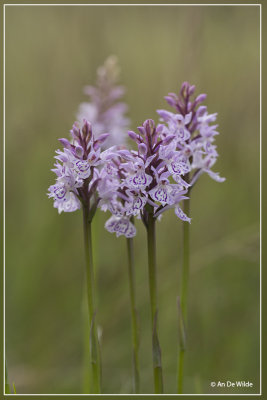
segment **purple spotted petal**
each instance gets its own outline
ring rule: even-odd
[[[136,234],[136,229],[134,225],[130,222],[129,221],[129,225],[127,231],[126,230],[125,235],[127,238],[131,238],[135,236]]]
[[[176,182],[182,186],[186,188],[190,187],[191,185],[183,179],[182,178],[180,175],[175,174],[173,175],[172,176],[175,181]]]
[[[115,232],[115,227],[118,221],[119,220],[115,217],[113,216],[107,220],[105,224],[105,228],[110,232],[112,233]]]
[[[131,187],[137,189],[142,189],[148,186],[152,181],[152,177],[147,174],[143,171],[139,172],[138,172],[134,175],[127,178],[126,181],[129,185]]]
[[[138,196],[134,196],[131,202],[127,202],[125,205],[126,211],[126,215],[132,215],[134,216],[139,215],[140,211],[142,211],[147,201],[147,198],[145,197]]]
[[[189,172],[190,171],[190,167],[185,163],[181,161],[174,161],[170,163],[168,163],[168,168],[169,172],[173,175],[183,175]]]
[[[113,216],[106,222],[105,227],[108,231],[112,233],[116,233],[117,238],[118,237],[122,235],[123,235],[129,238],[135,236],[136,232],[136,229],[134,225],[130,222],[129,218],[125,217],[119,217]]]
[[[220,177],[219,174],[219,173],[214,172],[208,169],[206,170],[205,170],[212,179],[218,182],[224,182],[225,180],[225,178],[224,177]]]
[[[177,129],[177,135],[178,139],[182,141],[185,141],[191,138],[189,137],[191,136],[189,132],[186,128],[182,127],[181,127]]]
[[[152,199],[161,203],[162,205],[166,205],[170,200],[170,195],[169,197],[170,191],[167,185],[158,184],[156,187],[149,191],[149,193]]]
[[[86,179],[87,178],[90,176],[91,170],[90,166],[88,162],[89,161],[83,160],[79,160],[74,162],[74,170],[80,178]]]
[[[175,209],[175,213],[179,219],[180,218],[183,221],[191,223],[191,218],[188,217],[179,206],[176,206]]]

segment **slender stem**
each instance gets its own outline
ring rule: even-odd
[[[134,378],[133,383],[134,389],[134,393],[140,393],[140,383],[139,360],[138,352],[139,348],[139,342],[138,325],[136,304],[135,285],[135,278],[134,261],[133,242],[133,238],[128,238],[127,241],[128,265],[129,284],[130,290],[131,315],[132,325],[132,334],[133,356],[133,362]]]
[[[179,314],[180,336],[179,352],[178,361],[178,392],[179,394],[183,393],[183,376],[184,364],[185,342],[185,327],[187,320],[187,297],[189,274],[189,258],[190,236],[190,224],[187,222],[183,222],[183,260],[181,273],[180,277],[181,283],[181,290]],[[186,215],[189,215],[190,207],[190,199],[184,200],[184,206],[183,208]]]
[[[87,286],[86,281],[83,290],[83,296],[82,315],[84,323],[84,342],[83,365],[83,381],[82,388],[84,394],[90,393],[90,389],[92,385],[91,380],[91,371],[88,370],[88,363],[90,363],[90,351],[88,339],[90,335],[90,327],[88,321],[88,316],[87,293]],[[95,213],[92,223],[92,244],[94,259],[94,278],[96,283],[98,280],[98,267],[97,269],[98,261],[99,251],[98,245],[99,229],[100,223],[99,219],[100,213]],[[95,294],[95,299],[96,305],[98,302],[98,291]]]
[[[190,224],[187,222],[183,222],[183,264],[181,278],[181,306],[183,317],[183,318],[186,322],[187,318],[187,293],[188,289],[189,269],[189,258],[190,236]],[[186,199],[188,200],[184,200],[184,204],[183,208],[186,215],[189,215],[190,211],[190,199]]]
[[[88,283],[84,282],[82,297],[82,309],[83,331],[83,340],[84,344],[83,349],[84,349],[83,354],[83,358],[82,381],[82,393],[87,394],[91,392],[92,382],[91,372],[91,368],[88,368],[88,365],[90,365],[90,341],[88,341],[88,337],[90,337],[90,329],[88,317],[88,312],[87,289],[87,284]]]
[[[95,301],[94,274],[92,248],[91,222],[89,218],[88,206],[83,206],[84,235],[85,254],[86,264],[87,293],[88,309],[89,316],[90,336],[90,360],[92,376],[92,382],[94,393],[101,393],[100,382],[100,375],[101,371],[100,366],[100,358],[99,345],[97,335],[97,331],[95,319],[96,316]]]
[[[147,230],[148,257],[149,277],[150,300],[151,310],[152,336],[153,364],[154,380],[154,387],[155,393],[163,393],[163,379],[162,375],[161,352],[158,338],[157,329],[157,314],[158,310],[157,299],[157,288],[156,265],[156,247],[155,220],[152,213],[148,213]]]

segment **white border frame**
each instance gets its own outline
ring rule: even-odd
[[[169,396],[262,396],[262,3],[246,4],[235,4],[237,3],[229,4],[205,4],[207,3],[199,4],[196,3],[184,4],[103,4],[32,4],[24,3],[26,4],[3,4],[3,394],[6,396],[87,396]],[[129,394],[81,394],[77,393],[69,394],[16,394],[6,394],[5,391],[5,329],[5,7],[14,7],[15,6],[23,7],[28,6],[47,6],[51,7],[56,6],[81,6],[85,7],[89,6],[106,7],[112,7],[119,6],[123,7],[127,6],[144,7],[159,7],[200,6],[198,7],[207,6],[213,7],[216,6],[243,6],[260,7],[260,93],[260,393],[240,393],[218,394],[214,393],[202,394]]]

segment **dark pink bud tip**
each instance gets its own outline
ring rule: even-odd
[[[67,139],[63,138],[60,138],[59,140],[62,145],[66,148],[71,148],[71,144],[70,143]]]
[[[146,155],[147,151],[147,145],[146,147],[145,143],[141,143],[139,144],[138,145],[139,154],[141,155]]]
[[[138,135],[133,131],[128,131],[128,134],[130,138],[136,142],[138,141]]]
[[[189,87],[189,92],[188,90],[189,95],[192,95],[195,91],[195,85],[193,85]]]
[[[170,106],[175,107],[176,103],[176,102],[173,98],[169,96],[166,96],[164,97],[167,102]]]
[[[85,119],[83,119],[83,121],[82,132],[84,137],[88,137],[87,136],[91,137],[92,133],[92,127],[90,122],[89,122]]]
[[[196,104],[203,102],[206,98],[208,96],[205,94],[202,94],[198,95],[195,101]]]
[[[147,133],[147,134],[152,135],[154,131],[155,127],[155,122],[151,119],[149,119],[145,121],[143,125]]]

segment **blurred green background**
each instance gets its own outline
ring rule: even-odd
[[[111,53],[117,55],[122,69],[121,82],[128,88],[126,97],[133,130],[147,118],[157,118],[155,110],[166,106],[163,96],[178,89],[184,79],[196,85],[199,93],[208,93],[207,103],[210,112],[218,112],[220,135],[217,140],[220,157],[214,169],[228,180],[220,185],[204,175],[192,192],[191,261],[188,338],[185,365],[185,393],[217,393],[221,391],[210,387],[210,381],[249,380],[254,384],[252,389],[225,388],[221,393],[259,393],[259,66],[259,7],[78,7],[6,7],[6,353],[10,382],[15,381],[18,393],[83,393],[84,335],[83,311],[84,265],[82,218],[81,212],[59,215],[46,195],[47,189],[54,181],[52,169],[54,152],[59,146],[57,138],[67,137],[80,102],[86,100],[82,90],[84,85],[94,83],[97,69]],[[102,330],[103,385],[104,393],[131,393],[131,334],[125,239],[115,237],[104,230],[103,225],[108,215],[99,213],[94,223],[95,255],[98,283],[98,317]],[[181,264],[181,224],[170,210],[158,225],[159,336],[161,343],[166,393],[176,393],[177,339],[178,325],[176,303],[179,287],[179,268]],[[151,358],[149,300],[145,232],[143,226],[137,222],[138,234],[135,240],[137,296],[141,331],[140,355],[142,393],[151,393],[153,389]]]

